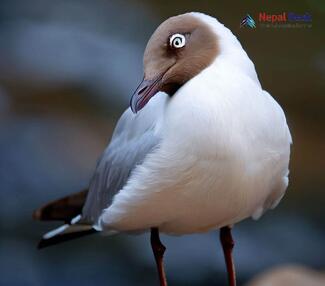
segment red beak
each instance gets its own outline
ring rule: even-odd
[[[161,80],[162,76],[149,80],[143,79],[143,80],[137,88],[133,94],[130,101],[130,107],[134,114],[135,113],[136,113],[142,109],[149,101],[160,89]]]

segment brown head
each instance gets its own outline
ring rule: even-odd
[[[171,96],[186,82],[195,76],[212,63],[218,53],[218,44],[216,36],[208,24],[196,17],[190,13],[185,14],[169,18],[158,27],[150,39],[145,50],[144,57],[144,78],[132,96],[130,104],[132,111],[135,113],[143,108],[152,97],[159,91],[165,92]]]

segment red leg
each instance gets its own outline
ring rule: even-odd
[[[232,251],[234,246],[234,242],[231,233],[231,228],[227,226],[226,227],[222,227],[220,230],[220,240],[222,245],[228,274],[229,286],[236,286],[236,276],[234,264],[232,256]]]
[[[158,228],[152,228],[151,231],[151,244],[154,255],[156,261],[159,277],[160,282],[160,286],[167,286],[167,281],[164,269],[163,260],[163,256],[166,249],[164,245],[161,242],[159,236],[159,232]]]

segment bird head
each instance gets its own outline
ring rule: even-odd
[[[130,106],[133,112],[136,113],[144,107],[157,92],[162,91],[171,96],[184,84],[212,63],[218,53],[218,45],[217,36],[208,24],[191,13],[189,13],[169,18],[159,26],[148,41],[144,54],[144,76],[142,81],[133,94],[131,99]]]

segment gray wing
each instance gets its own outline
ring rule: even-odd
[[[121,190],[126,183],[133,169],[138,165],[142,163],[147,154],[151,152],[160,143],[160,134],[157,127],[160,118],[162,118],[167,97],[165,94],[159,94],[154,97],[141,112],[135,115],[129,108],[123,113],[116,126],[110,143],[104,152],[97,165],[95,173],[91,181],[88,194],[82,213],[82,219],[88,222],[96,223],[102,211],[110,205],[115,194]]]

